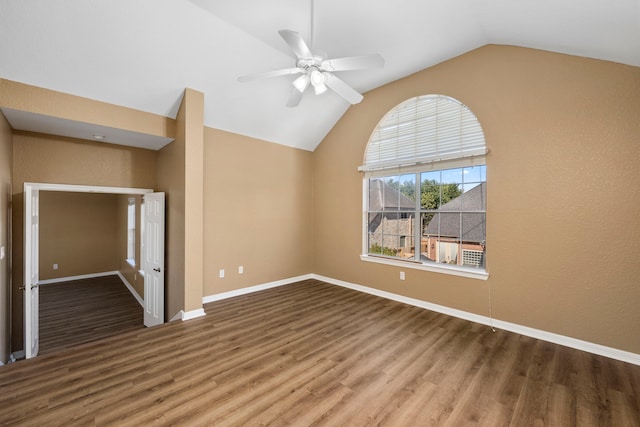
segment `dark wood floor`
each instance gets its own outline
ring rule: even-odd
[[[207,317],[127,333],[34,359],[22,361],[0,368],[0,425],[183,425],[194,426],[323,425],[346,426],[383,425],[389,426],[472,425],[501,426],[640,426],[640,367],[503,331],[492,332],[488,327],[316,281],[311,280],[206,305]]]
[[[39,355],[46,355],[81,344],[120,334],[127,331],[143,328],[143,309],[117,275],[57,283],[53,283],[40,286],[39,316],[40,332]]]

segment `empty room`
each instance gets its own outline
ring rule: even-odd
[[[640,145],[640,4],[637,0],[483,1],[273,0],[85,1],[0,0],[0,425],[106,425],[565,426],[640,426],[640,221]]]

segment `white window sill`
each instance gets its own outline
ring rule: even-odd
[[[127,259],[125,260],[130,266],[135,268],[135,260],[133,259]]]
[[[420,270],[453,275],[482,280],[488,280],[489,275],[486,271],[458,266],[420,263],[408,260],[406,261],[389,258],[368,255],[364,254],[359,257],[363,261],[394,266],[405,268]]]

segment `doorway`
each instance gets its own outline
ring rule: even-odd
[[[24,183],[25,204],[24,267],[24,305],[25,357],[30,358],[38,355],[39,335],[39,285],[40,207],[40,191],[49,191],[95,193],[104,193],[122,195],[141,195],[146,206],[142,220],[144,233],[141,240],[141,273],[144,277],[144,326],[152,326],[164,323],[164,193],[155,193],[150,189],[35,183]]]

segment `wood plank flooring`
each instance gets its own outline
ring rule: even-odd
[[[19,362],[0,368],[0,425],[105,425],[130,426],[163,425],[208,426],[364,426],[373,425],[396,426],[640,426],[640,367],[503,331],[492,332],[488,327],[313,280],[208,304],[205,317],[122,334],[47,356]]]
[[[39,355],[46,355],[81,344],[120,334],[126,331],[143,328],[143,309],[117,275],[40,285],[39,313],[40,333]]]

